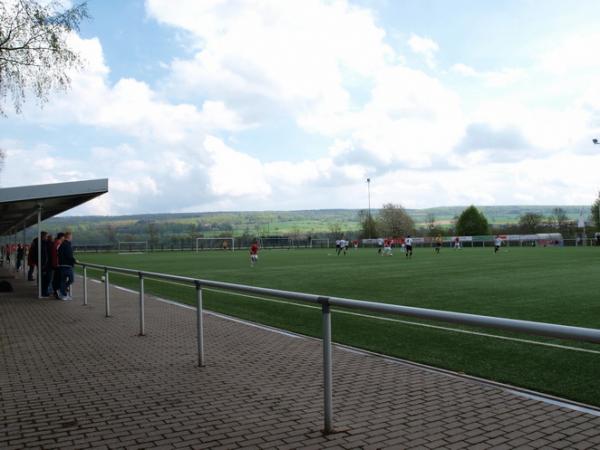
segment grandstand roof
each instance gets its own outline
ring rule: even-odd
[[[82,181],[13,187],[0,189],[0,236],[10,235],[24,228],[37,224],[39,207],[41,207],[41,220],[45,220],[75,207],[103,194],[108,192],[108,179],[95,179]]]

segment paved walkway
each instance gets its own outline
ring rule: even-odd
[[[33,299],[34,287],[17,279],[17,294],[0,294],[0,448],[199,448],[270,448],[287,449],[310,448],[441,448],[446,449],[523,448],[600,448],[600,417],[528,399],[497,387],[341,349],[334,349],[334,402],[335,424],[343,431],[323,437],[322,433],[321,344],[315,340],[288,336],[210,315],[205,318],[207,367],[196,368],[195,311],[147,299],[146,337],[137,337],[137,295],[118,290],[111,291],[111,318],[104,318],[103,285],[89,283],[90,306],[82,306],[79,298],[72,302]]]

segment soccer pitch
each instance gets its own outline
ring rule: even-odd
[[[122,255],[113,253],[76,255],[81,262],[86,262],[273,288],[436,309],[594,328],[600,328],[600,248],[527,248],[511,247],[494,254],[492,248],[443,249],[437,256],[431,248],[416,248],[412,259],[408,260],[397,250],[392,257],[379,256],[374,249],[349,250],[348,255],[337,256],[334,249],[290,250],[261,250],[259,263],[251,269],[247,251],[168,252]],[[600,406],[600,387],[597,381],[600,364],[600,345],[542,338],[490,329],[481,329],[393,316],[378,316],[368,312],[332,310],[333,341],[414,361],[490,379]],[[204,300],[207,309],[312,336],[321,337],[321,314],[318,306],[205,289]],[[193,305],[195,298],[193,287],[146,279],[146,292]],[[111,273],[111,282],[137,290],[138,279]],[[88,269],[89,276],[99,277],[101,273]]]

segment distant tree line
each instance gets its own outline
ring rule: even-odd
[[[322,211],[266,212],[179,214],[170,215],[160,214],[139,216],[103,217],[68,217],[52,219],[44,223],[43,228],[53,234],[68,229],[74,232],[75,242],[80,245],[93,245],[116,246],[119,241],[147,241],[150,247],[194,248],[196,237],[235,237],[248,242],[258,237],[288,237],[298,241],[323,238],[338,239],[343,237],[350,240],[391,236],[481,235],[504,234],[528,234],[552,232],[559,232],[566,238],[576,238],[581,232],[571,210],[571,219],[564,208],[556,207],[544,214],[538,213],[539,209],[530,211],[521,210],[516,222],[505,224],[492,224],[485,214],[486,209],[469,206],[452,217],[444,216],[438,220],[433,212],[418,212],[421,222],[416,225],[413,214],[399,204],[387,203],[380,209],[369,211],[334,210]],[[600,193],[591,206],[586,230],[589,234],[600,230]],[[277,221],[288,223],[284,230],[277,227]],[[28,240],[32,239],[36,229],[27,230]]]
[[[361,225],[360,238],[387,236],[404,236],[411,234],[418,236],[452,235],[473,236],[500,234],[530,234],[559,232],[566,238],[575,238],[580,231],[576,220],[571,220],[564,209],[559,207],[553,209],[551,214],[545,216],[536,212],[525,212],[520,215],[517,223],[491,225],[483,213],[473,205],[468,207],[449,224],[445,226],[438,225],[432,213],[428,215],[425,225],[415,229],[415,223],[401,205],[385,204],[376,217],[363,210],[359,212],[359,220]],[[591,208],[591,226],[588,231],[600,230],[600,193]]]

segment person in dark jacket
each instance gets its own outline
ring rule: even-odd
[[[37,264],[38,255],[37,244],[39,238],[35,237],[30,245],[28,256],[28,261],[27,259],[29,269],[28,272],[28,281],[34,281],[33,274],[35,268]]]
[[[60,232],[56,235],[56,238],[52,244],[51,250],[50,257],[52,280],[52,288],[53,294],[56,299],[59,299],[59,293],[62,277],[58,254],[59,249],[64,240],[64,233]]]
[[[70,287],[74,280],[74,275],[73,268],[76,262],[73,253],[71,242],[72,236],[72,232],[66,232],[64,235],[64,240],[58,249],[58,259],[61,273],[60,294],[61,300],[72,300]]]
[[[41,260],[38,265],[38,276],[41,276],[41,293],[42,297],[48,297],[49,295],[48,291],[51,279],[50,278],[50,273],[51,269],[50,258],[51,246],[52,242],[47,240],[52,237],[46,232],[41,232]]]
[[[16,254],[16,270],[19,271],[23,262],[24,256],[24,248],[22,244],[18,244]]]

